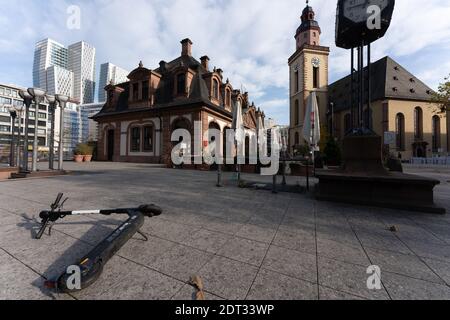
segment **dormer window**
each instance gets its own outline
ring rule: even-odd
[[[226,90],[225,101],[225,105],[227,106],[231,106],[231,90],[227,88]]]
[[[178,74],[176,81],[177,83],[177,91],[176,91],[178,95],[184,95],[186,91],[186,75],[182,73],[183,74]]]
[[[219,84],[217,80],[213,80],[213,98],[215,98],[215,99],[219,100]]]
[[[142,100],[147,101],[149,98],[149,81],[147,80],[142,83]]]
[[[113,90],[109,90],[108,93],[108,100],[109,104],[112,104],[113,102],[114,96],[114,92]]]
[[[139,100],[139,85],[138,83],[134,83],[132,86],[133,92],[133,100],[135,101]]]

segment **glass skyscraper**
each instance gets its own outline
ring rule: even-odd
[[[84,42],[79,42],[68,46],[68,69],[74,73],[74,92],[73,99],[82,104],[93,103],[95,98],[95,57],[96,51],[94,47]]]
[[[37,43],[35,49],[33,71],[33,85],[43,89],[52,94],[63,94],[68,96],[79,104],[94,103],[95,81],[95,57],[96,51],[94,47],[82,41],[71,45],[67,48],[61,44],[51,39],[45,39]]]
[[[128,81],[128,76],[130,72],[115,65],[111,63],[105,63],[101,65],[100,70],[99,88],[98,97],[98,102],[106,102],[106,93],[104,89],[106,86],[112,82],[116,85]]]

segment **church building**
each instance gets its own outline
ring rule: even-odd
[[[434,155],[447,155],[450,150],[450,120],[445,113],[440,113],[439,105],[431,103],[433,91],[425,84],[398,63],[388,56],[373,63],[371,71],[371,95],[370,128],[383,139],[385,155],[390,153],[407,161],[413,157],[430,157]],[[317,93],[322,131],[331,133],[340,143],[351,128],[351,77],[347,76],[331,84],[328,79],[329,70],[328,59],[330,51],[328,47],[321,46],[320,41],[321,29],[315,18],[315,13],[312,7],[308,5],[304,8],[301,17],[301,24],[295,35],[296,51],[289,59],[290,79],[290,150],[293,154],[306,143],[303,138],[303,126],[305,119],[306,102],[312,90]],[[389,136],[395,136],[395,141],[385,141],[385,132]],[[367,106],[364,106],[365,118],[367,117]],[[368,79],[366,71],[365,84]]]
[[[192,55],[192,40],[186,39],[181,42],[181,56],[170,62],[161,61],[157,69],[147,69],[142,63],[128,75],[129,82],[117,84],[112,83],[106,87],[107,101],[100,113],[92,117],[99,125],[98,160],[106,161],[166,164],[172,166],[171,153],[174,146],[180,142],[171,142],[172,133],[178,129],[187,129],[190,133],[193,141],[186,141],[186,151],[194,157],[194,141],[205,147],[213,141],[203,141],[203,134],[210,128],[220,130],[225,141],[226,129],[231,129],[235,102],[240,101],[242,105],[244,125],[249,134],[256,133],[258,118],[266,116],[250,102],[248,94],[234,88],[228,79],[224,79],[223,70],[215,67],[211,69],[209,56],[202,56],[198,62]],[[194,122],[201,122],[202,136],[194,137]],[[222,146],[226,147],[222,140]]]
[[[369,127],[378,135],[382,137],[385,155],[391,154],[404,160],[409,160],[414,157],[423,158],[448,154],[450,141],[448,133],[446,113],[441,113],[439,105],[431,103],[433,90],[398,63],[389,57],[385,57],[371,64],[371,106]],[[351,129],[351,109],[350,104],[351,88],[351,76],[347,76],[329,85],[329,101],[333,104],[334,114],[333,135],[341,142],[345,136]],[[385,133],[392,133],[395,137],[395,141],[385,141]],[[364,104],[364,117],[367,117],[367,105]],[[367,72],[365,78],[367,84]]]
[[[312,7],[308,5],[303,11],[301,17],[301,23],[295,35],[296,45],[296,52],[289,58],[290,82],[290,135],[289,139],[290,143],[290,152],[295,154],[297,149],[306,143],[303,138],[303,125],[305,120],[306,106],[309,97],[312,91],[316,91],[320,114],[320,119],[325,119],[328,108],[328,59],[330,51],[329,47],[321,46],[320,39],[321,29],[318,23],[315,19],[315,13]]]

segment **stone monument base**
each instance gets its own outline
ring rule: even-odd
[[[344,140],[344,166],[340,169],[327,171],[323,170],[316,171],[316,177],[320,180],[316,188],[316,199],[387,208],[445,214],[445,209],[436,206],[434,202],[434,187],[439,184],[439,180],[395,172],[388,172],[382,164],[381,137],[371,134],[348,135]]]

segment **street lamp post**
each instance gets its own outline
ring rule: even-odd
[[[33,98],[35,103],[35,113],[34,132],[33,155],[32,168],[32,172],[37,172],[37,168],[38,148],[38,122],[39,106],[40,104],[43,100],[46,92],[41,89],[34,88],[30,88],[29,87],[28,92]]]
[[[15,158],[15,124],[17,117],[17,113],[15,110],[11,110],[10,113],[12,125],[11,126],[12,133],[11,137],[10,152],[10,167],[15,167],[16,163]]]
[[[64,110],[69,99],[69,97],[62,95],[57,94],[55,97],[56,101],[59,103],[60,109],[60,130],[59,135],[60,133],[59,142],[59,147],[58,151],[59,153],[58,170],[62,171],[63,169],[63,149],[64,129]]]
[[[18,167],[21,167],[21,154],[20,156],[21,151],[22,129],[22,124],[21,124],[23,116],[24,108],[22,107],[15,107],[15,111],[17,112],[18,118],[18,137],[16,147],[16,162]]]
[[[46,96],[48,103],[49,101],[49,111],[51,119],[51,123],[49,147],[49,168],[50,170],[54,170],[54,151],[55,145],[54,141],[55,135],[55,116],[57,104],[56,98],[54,96],[48,95]]]
[[[19,93],[20,97],[24,100],[25,108],[24,134],[23,155],[23,156],[22,172],[28,172],[28,162],[29,158],[28,154],[29,136],[29,113],[30,107],[32,103],[33,98],[32,97],[27,91],[20,90]]]

